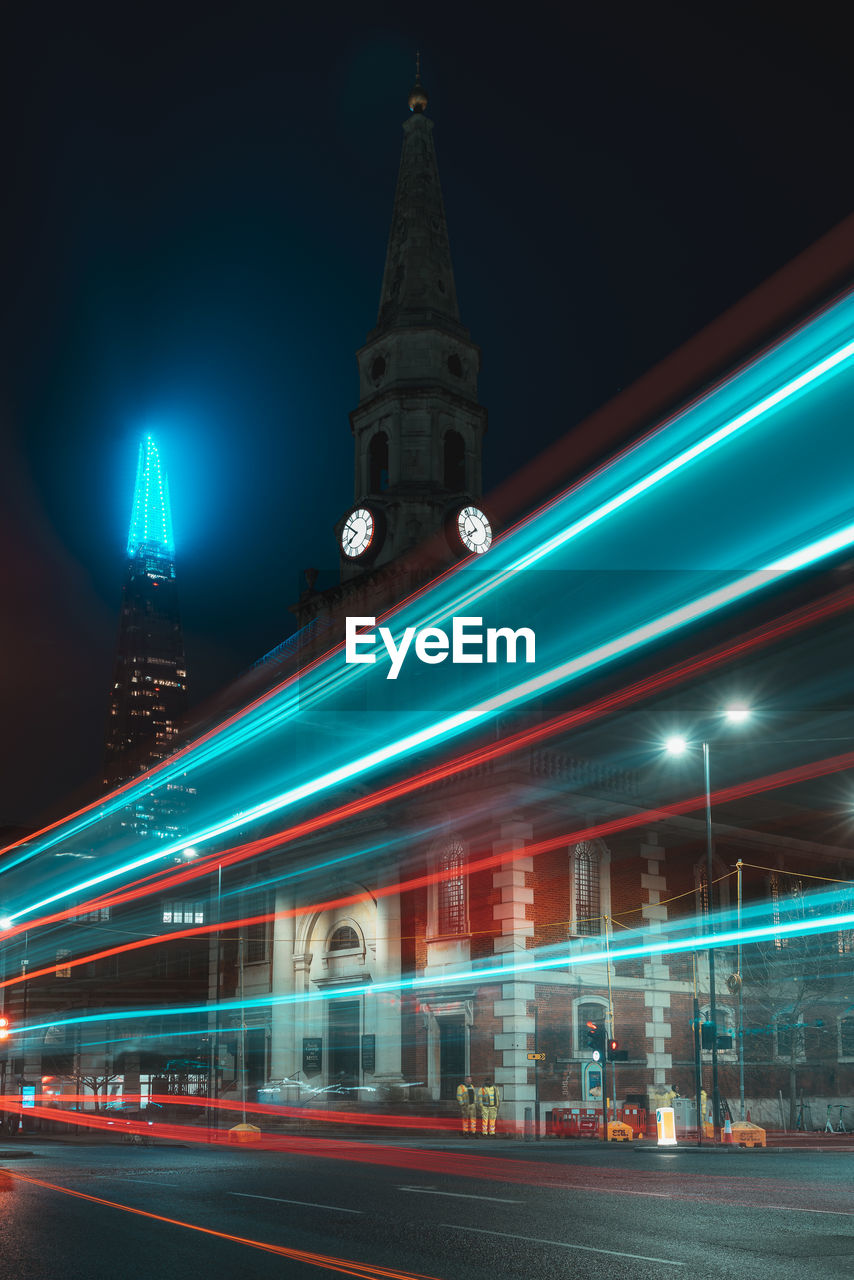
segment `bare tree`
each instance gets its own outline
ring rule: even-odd
[[[85,1096],[87,1092],[91,1093],[95,1111],[99,1112],[103,1110],[110,1096],[110,1086],[119,1082],[124,1078],[120,1075],[104,1073],[104,1074],[81,1074],[70,1076],[63,1076],[62,1079],[74,1082],[76,1093],[81,1097]]]
[[[845,973],[850,971],[850,956],[845,953],[847,944],[840,932],[816,932],[810,928],[811,922],[826,912],[826,905],[818,906],[804,893],[801,882],[794,879],[783,903],[775,897],[775,910],[780,924],[804,923],[804,933],[783,932],[767,941],[744,947],[742,969],[745,1010],[745,1059],[757,1066],[761,1053],[756,1050],[763,1041],[769,1046],[769,1057],[764,1069],[776,1065],[786,1072],[790,1129],[796,1125],[799,1072],[806,1068],[814,1070],[827,1063],[829,1052],[835,1050],[835,1018],[847,1002]]]

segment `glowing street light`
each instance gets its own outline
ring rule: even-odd
[[[708,739],[701,742],[703,762],[705,798],[707,898],[710,936],[715,933],[712,907],[713,863],[710,768],[710,747]],[[710,997],[710,1020],[715,1030],[712,1045],[712,1094],[714,1141],[720,1141],[720,1099],[718,1083],[716,981],[714,943],[708,953]],[[733,703],[723,710],[722,716],[729,724],[742,724],[751,718],[750,708],[745,703]],[[665,749],[670,755],[680,756],[688,750],[690,743],[680,735],[672,735],[664,742]],[[698,1136],[702,1131],[703,1118],[701,1111],[699,1072],[698,1067],[697,1101],[698,1123]],[[743,1071],[743,1026],[739,1026],[739,1049],[742,1080]]]

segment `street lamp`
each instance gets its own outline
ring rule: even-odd
[[[710,1020],[714,1028],[712,1047],[712,1095],[714,1142],[720,1141],[720,1099],[718,1081],[718,1060],[715,950],[713,942],[708,951],[710,997]],[[712,906],[713,864],[713,846],[711,813],[710,748],[709,741],[705,738],[701,744],[702,748],[705,800],[706,850],[706,872],[709,932],[712,936],[715,932]],[[750,709],[743,703],[735,703],[724,709],[723,716],[729,724],[741,724],[750,718]],[[670,755],[682,755],[690,747],[688,741],[680,735],[673,735],[665,741],[665,748]],[[698,1132],[702,1132],[703,1117],[699,1113],[700,1107],[698,1098]],[[739,1053],[743,1053],[743,1042],[740,1038]]]
[[[9,1054],[8,1040],[9,1036],[9,1021],[4,1012],[4,1016],[0,1018],[0,1040],[4,1051],[0,1066],[0,1095],[6,1095],[6,1079]],[[5,932],[13,927],[13,921],[7,917],[1,917],[0,922],[0,932]],[[5,968],[5,952],[0,949],[0,979],[5,980],[6,973]],[[0,1112],[0,1132],[3,1125],[8,1123],[6,1117]],[[5,1012],[5,998],[2,1006]]]

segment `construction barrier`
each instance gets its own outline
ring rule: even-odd
[[[587,1137],[598,1132],[600,1112],[595,1108],[573,1107],[575,1108],[554,1108],[547,1116],[546,1132],[554,1137],[567,1138]]]
[[[635,1137],[641,1137],[646,1133],[647,1119],[647,1113],[645,1109],[636,1105],[627,1105],[617,1110],[617,1119],[620,1120],[631,1128]]]
[[[631,1142],[634,1136],[634,1132],[630,1126],[618,1120],[608,1122],[608,1141],[626,1141]]]
[[[228,1132],[228,1141],[236,1143],[250,1143],[259,1141],[261,1136],[261,1130],[257,1127],[247,1123],[241,1123],[230,1128]]]
[[[732,1142],[740,1146],[751,1147],[759,1146],[766,1147],[766,1131],[758,1126],[749,1122],[736,1122],[731,1126]]]

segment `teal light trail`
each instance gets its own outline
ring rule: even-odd
[[[147,434],[140,445],[131,521],[128,542],[128,555],[133,558],[143,549],[173,558],[175,550],[168,491],[167,477],[162,465],[158,448],[152,436]]]
[[[798,569],[815,564],[843,548],[854,546],[854,523],[804,547],[735,582],[693,600],[529,680],[501,691],[491,698],[469,706],[452,715],[433,721],[416,731],[318,775],[241,812],[150,853],[85,880],[8,915],[14,922],[76,894],[82,893],[180,853],[188,844],[201,845],[351,780],[374,772],[380,766],[409,756],[432,743],[446,742],[503,710],[521,705],[535,696],[568,683],[642,647],[776,583]]]
[[[704,931],[677,938],[665,938],[655,942],[643,940],[636,944],[612,946],[608,952],[601,946],[582,952],[570,948],[545,958],[535,955],[513,964],[490,963],[461,974],[456,972],[344,986],[278,996],[222,1001],[217,1006],[220,1012],[297,1005],[340,998],[350,999],[358,995],[370,996],[385,992],[396,992],[498,979],[502,981],[515,974],[544,972],[553,969],[619,962],[627,959],[714,949],[767,941],[778,938],[820,935],[854,927],[854,911],[829,913],[813,919],[785,922],[767,918],[757,925],[713,933]],[[191,1006],[112,1010],[27,1025],[26,1034],[58,1026],[102,1024],[131,1019],[157,1018],[208,1014],[211,1006],[205,1004]],[[751,909],[757,914],[768,909],[766,905]]]
[[[488,593],[517,626],[548,596],[553,606],[537,615],[537,667],[528,680],[516,681],[509,667],[497,692],[488,668],[469,670],[464,691],[452,682],[419,686],[401,713],[387,714],[385,677],[378,662],[373,686],[363,667],[346,668],[339,646],[312,669],[123,791],[11,852],[1,869],[7,871],[83,831],[182,775],[202,773],[207,805],[180,841],[154,850],[138,845],[104,861],[98,874],[73,885],[68,874],[41,888],[40,902],[6,912],[15,919],[179,853],[185,845],[211,841],[421,752],[439,748],[502,711],[559,687],[734,604],[854,545],[849,481],[854,444],[847,426],[854,387],[854,292],[682,411],[628,453],[554,500],[495,544],[489,555],[464,564],[395,612],[395,625],[435,623],[463,613]],[[345,686],[365,682],[366,704],[383,708],[383,717],[361,717],[359,737],[328,731],[320,713],[336,715],[334,700]],[[665,574],[622,582],[618,593],[588,572],[576,599],[552,590],[548,572],[650,568]],[[546,564],[546,577],[528,587],[528,569]],[[23,905],[8,893],[8,909]]]

